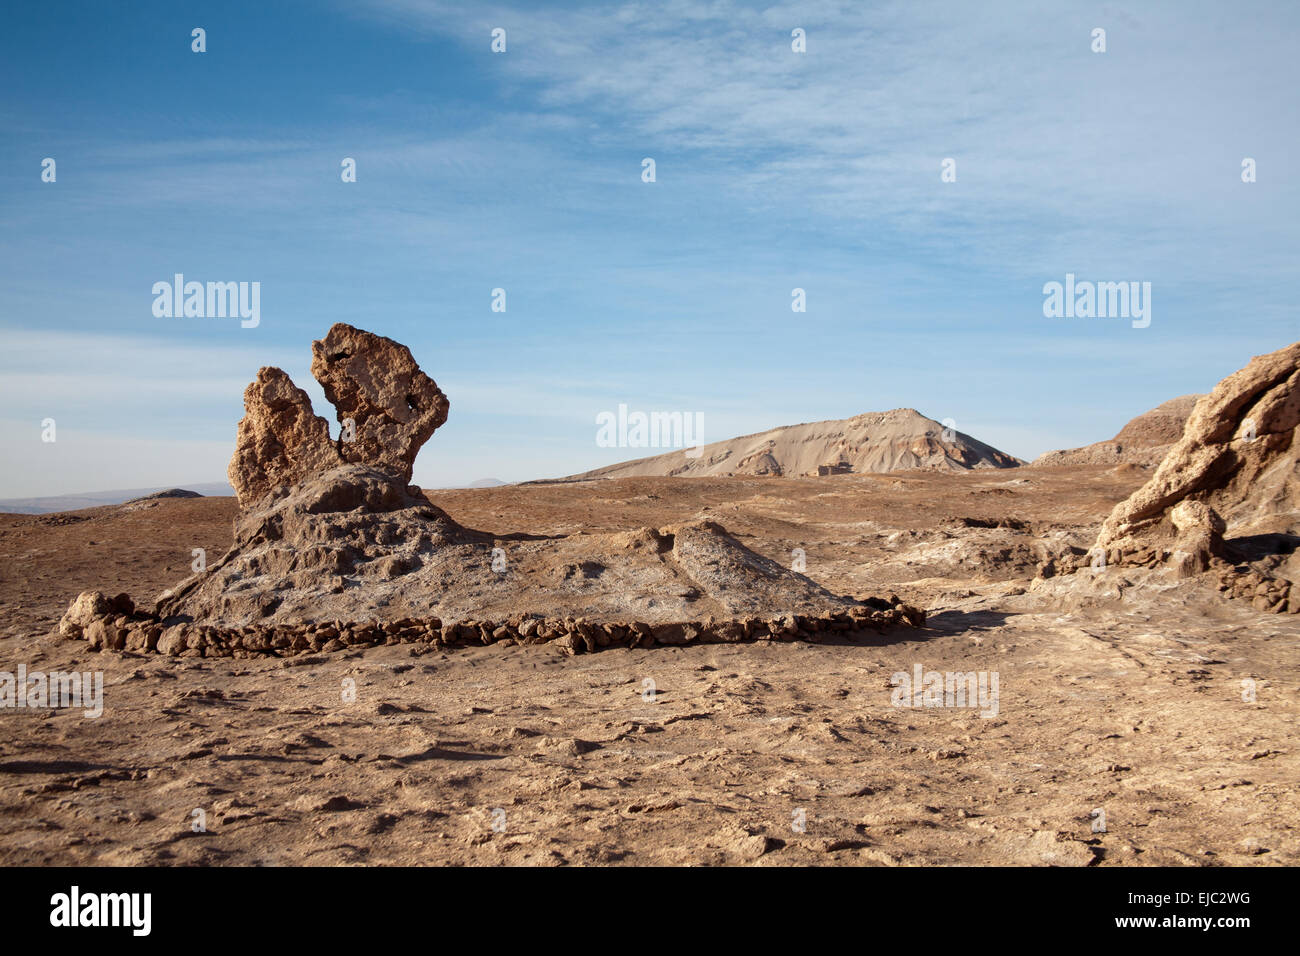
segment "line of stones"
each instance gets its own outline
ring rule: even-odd
[[[413,643],[444,647],[501,643],[525,645],[554,642],[569,655],[615,646],[632,647],[769,640],[814,640],[834,634],[846,637],[896,626],[922,627],[926,612],[891,597],[890,602],[873,598],[871,606],[813,615],[786,614],[767,618],[753,617],[735,620],[663,623],[589,621],[584,618],[518,615],[503,623],[468,620],[445,623],[438,618],[406,618],[394,621],[255,624],[234,628],[192,623],[169,624],[150,614],[116,609],[81,625],[64,619],[58,630],[66,637],[86,640],[91,648],[186,657],[284,657],[313,652],[330,652],[353,646]]]

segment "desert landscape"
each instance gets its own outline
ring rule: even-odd
[[[0,750],[0,859],[6,864],[604,864],[1206,866],[1295,864],[1300,595],[1295,589],[1300,508],[1300,342],[1258,358],[1223,382],[1135,417],[1114,439],[1024,463],[908,409],[783,430],[588,475],[478,489],[422,490],[409,485],[413,458],[446,420],[452,403],[401,344],[339,323],[312,346],[312,372],[337,412],[338,438],[284,371],[264,367],[248,389],[229,473],[237,498],[167,493],[67,513],[0,515],[0,653],[36,672],[103,671],[102,717],[54,707],[5,711]],[[679,476],[686,461],[707,473]]]
[[[366,946],[441,889],[494,904],[505,888],[520,932],[555,924],[555,879],[617,890],[736,867],[805,916],[818,878],[853,902],[819,907],[818,930],[869,915],[899,936],[1096,937],[1104,930],[1287,928],[1285,873],[1300,864],[1300,339],[1297,320],[1300,4],[1154,0],[1139,4],[818,0],[808,4],[352,0],[346,3],[9,3],[0,20],[0,681],[0,916],[24,942],[144,938],[341,944],[350,931]],[[738,938],[705,887],[692,900],[719,937]],[[689,926],[676,897],[664,921]]]

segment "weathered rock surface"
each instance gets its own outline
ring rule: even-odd
[[[464,528],[408,485],[416,452],[447,416],[448,400],[403,347],[391,340],[341,324],[313,345],[312,369],[345,426],[338,441],[330,441],[327,423],[313,413],[308,397],[279,369],[263,368],[248,391],[230,476],[241,505],[230,551],[160,597],[156,614],[170,626],[157,641],[165,652],[186,650],[172,629],[178,622],[211,627],[276,626],[324,620],[348,621],[423,617],[504,619],[520,609],[607,621],[630,617],[670,629],[658,638],[665,643],[691,640],[691,630],[672,630],[683,620],[736,618],[741,615],[814,615],[862,608],[862,602],[832,593],[801,574],[751,550],[709,519],[656,529],[571,535],[489,534]]]
[[[1256,359],[1221,382],[1197,404],[1179,441],[1169,452],[1148,483],[1115,508],[1102,527],[1097,544],[1105,548],[1122,547],[1125,542],[1166,540],[1178,536],[1171,513],[1175,505],[1189,498],[1201,501],[1222,516],[1230,533],[1251,533],[1266,523],[1269,531],[1295,532],[1300,513],[1300,444],[1296,441],[1300,418],[1300,342]]]
[[[228,477],[243,507],[250,507],[279,487],[293,484],[342,462],[330,437],[328,422],[314,414],[309,396],[294,384],[286,373],[276,367],[263,367],[244,393],[245,414],[238,426],[236,449],[228,468]]]
[[[113,609],[109,598],[100,591],[93,590],[83,592],[73,600],[58,626],[59,633],[65,637],[76,639],[81,637],[84,629],[97,619],[109,614]]]
[[[568,656],[610,647],[649,647],[657,645],[719,644],[761,640],[814,642],[870,639],[885,629],[923,627],[926,612],[892,597],[888,600],[875,599],[816,614],[787,614],[719,621],[711,617],[687,621],[599,620],[582,616],[555,616],[516,612],[506,617],[449,621],[428,614],[386,619],[349,619],[211,624],[164,616],[164,612],[115,614],[99,602],[99,592],[83,592],[73,603],[87,623],[62,635],[74,640],[85,640],[92,650],[121,650],[170,656],[215,658],[284,657],[382,644],[423,644],[435,647],[500,644],[517,645],[556,643]]]
[[[1170,519],[1176,531],[1170,562],[1180,576],[1191,576],[1209,569],[1212,559],[1225,557],[1223,537],[1226,526],[1221,516],[1201,500],[1185,499],[1170,509]]]
[[[1292,583],[1300,577],[1296,551],[1300,538],[1300,359],[1300,342],[1256,359],[1225,379],[1197,404],[1178,443],[1172,447],[1148,482],[1115,508],[1103,524],[1091,554],[1111,565],[1169,566],[1181,577],[1213,570],[1219,575],[1219,589],[1231,596],[1250,599],[1259,610],[1282,612],[1300,608],[1300,601],[1291,601]]]
[[[340,424],[349,418],[355,425],[355,439],[337,443],[342,460],[388,470],[409,482],[415,456],[434,431],[447,421],[449,401],[433,380],[419,368],[407,347],[384,337],[338,322],[329,331],[324,339],[313,343],[311,371],[336,409]]]
[[[309,397],[280,368],[263,367],[245,392],[245,414],[238,427],[236,450],[227,472],[242,507],[252,507],[280,488],[292,486],[348,462],[391,473],[404,483],[411,479],[413,462],[421,446],[447,418],[450,403],[432,379],[421,371],[407,348],[390,339],[340,323],[334,325],[324,339],[314,342],[311,370],[334,405],[340,425],[340,438],[331,440],[327,421],[314,413]]]
[[[844,612],[860,602],[832,594],[806,577],[750,550],[708,519],[656,529],[552,537],[518,534],[496,536],[464,528],[388,472],[359,465],[341,465],[239,513],[232,550],[159,598],[160,616],[221,625],[403,617],[436,613],[441,617],[504,616],[519,608],[609,619],[633,615],[652,623],[699,616],[730,617],[743,614]]]

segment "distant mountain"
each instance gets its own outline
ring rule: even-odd
[[[696,457],[683,450],[628,461],[572,476],[570,480],[643,476],[796,476],[824,474],[889,472],[912,469],[960,470],[1016,467],[1024,462],[960,432],[954,431],[912,409],[897,409],[886,412],[864,414],[847,419],[779,427],[761,433],[715,442],[690,450]]]
[[[0,513],[40,514],[75,510],[117,504],[151,496],[166,497],[188,497],[187,492],[200,496],[233,496],[235,490],[226,482],[206,482],[188,485],[185,489],[165,486],[157,486],[149,488],[102,491],[71,495],[10,499],[0,500]]]
[[[1131,420],[1112,439],[1077,448],[1047,452],[1033,461],[1032,466],[1048,466],[1094,464],[1117,464],[1156,465],[1182,436],[1187,421],[1201,394],[1190,394],[1171,399]]]
[[[470,488],[483,488],[503,486],[509,483],[495,478],[483,478],[471,482],[464,487]]]

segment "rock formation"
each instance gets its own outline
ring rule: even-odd
[[[335,406],[341,427],[339,440],[330,440],[328,423],[313,412],[308,396],[279,369],[263,367],[245,393],[245,411],[228,473],[240,503],[231,550],[161,596],[154,610],[137,610],[124,594],[113,600],[89,591],[74,601],[59,628],[66,637],[84,638],[97,647],[203,654],[304,652],[339,642],[371,643],[392,637],[453,643],[460,637],[527,641],[534,636],[594,645],[767,637],[779,639],[826,630],[861,630],[897,624],[920,626],[925,613],[900,602],[861,601],[831,593],[808,578],[748,548],[708,519],[617,533],[557,535],[488,534],[463,527],[408,484],[418,449],[448,417],[448,399],[401,344],[350,326],[336,325],[313,348],[312,371]]]
[[[342,462],[331,440],[327,422],[314,414],[309,397],[281,369],[264,366],[244,393],[245,414],[238,425],[236,448],[227,472],[242,507],[249,507],[278,488],[296,483],[315,473]]]
[[[408,348],[392,340],[340,323],[333,326],[324,339],[313,343],[311,371],[334,406],[340,422],[351,420],[355,427],[355,439],[337,443],[340,456],[346,462],[359,463],[397,474],[409,482],[416,454],[437,428],[446,422],[449,410],[448,399],[429,376],[418,367]]]
[[[1189,575],[1217,567],[1224,590],[1253,600],[1261,610],[1300,610],[1300,594],[1290,601],[1291,584],[1296,578],[1295,556],[1300,521],[1300,342],[1253,359],[1246,367],[1227,377],[1196,404],[1180,440],[1170,449],[1148,482],[1115,508],[1101,528],[1094,551],[1105,554],[1107,564],[1171,565],[1181,574]],[[1262,562],[1265,568],[1243,566],[1248,561]]]
[[[1188,418],[1201,395],[1191,394],[1172,399],[1129,421],[1114,438],[1079,448],[1051,451],[1040,456],[1032,462],[1032,466],[1095,465],[1127,465],[1156,466],[1181,437]]]
[[[309,397],[279,368],[263,367],[245,392],[245,415],[239,424],[236,449],[227,473],[244,509],[275,492],[345,463],[361,464],[409,483],[415,457],[423,443],[446,421],[450,403],[434,381],[421,371],[406,347],[390,339],[340,323],[333,326],[324,339],[313,343],[311,371],[336,409],[341,437],[331,441],[327,421],[314,414]]]
[[[894,597],[869,600],[846,610],[827,611],[816,615],[782,614],[718,621],[712,618],[652,623],[632,619],[596,621],[585,617],[515,614],[504,620],[471,618],[454,621],[429,616],[360,621],[324,619],[310,622],[256,623],[239,626],[224,624],[197,624],[144,611],[120,611],[100,591],[87,591],[78,596],[58,627],[64,638],[84,640],[92,650],[121,650],[184,657],[224,658],[279,657],[385,644],[417,644],[431,649],[473,645],[528,645],[553,642],[569,656],[609,647],[732,643],[763,640],[780,642],[867,639],[889,628],[923,626],[925,614]]]
[[[1300,449],[1296,430],[1300,423],[1300,342],[1255,359],[1222,381],[1194,407],[1181,440],[1171,449],[1148,483],[1115,508],[1102,527],[1097,545],[1120,548],[1126,540],[1155,540],[1169,536],[1175,531],[1169,511],[1185,498],[1199,500],[1222,515],[1228,529],[1247,534],[1262,520],[1275,518],[1292,530],[1300,507]]]

